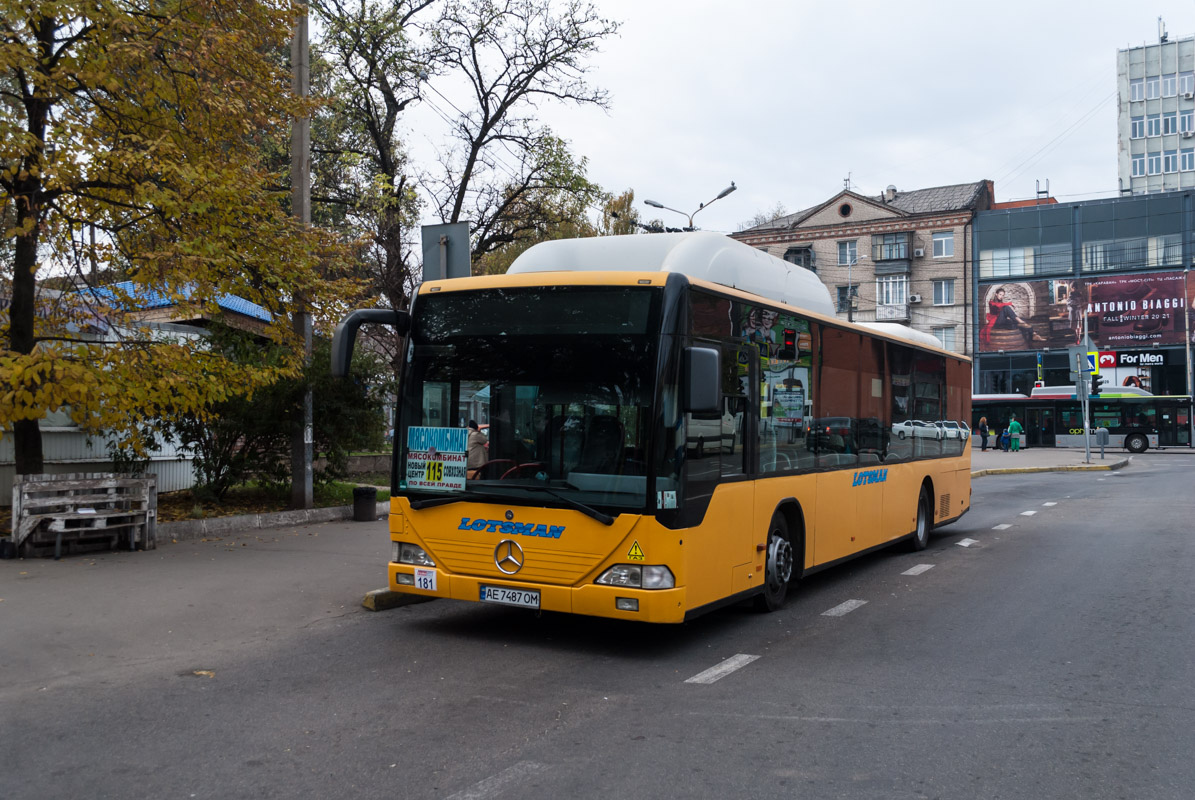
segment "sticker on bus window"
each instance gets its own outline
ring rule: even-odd
[[[412,427],[408,431],[405,470],[405,480],[407,488],[441,491],[463,490],[465,486],[467,456],[466,452],[468,430],[463,428]]]

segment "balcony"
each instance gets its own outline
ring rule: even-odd
[[[872,251],[872,257],[874,261],[909,260],[909,245],[907,241],[898,241],[896,242],[886,242],[873,244]]]
[[[876,321],[908,321],[910,318],[909,307],[907,303],[897,304],[877,305],[875,311],[875,317]]]
[[[872,250],[872,257],[876,275],[883,275],[909,273],[911,266],[910,255],[911,255],[909,239],[905,234],[889,234],[883,236],[879,242],[873,239]]]

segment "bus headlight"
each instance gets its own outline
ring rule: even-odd
[[[675,588],[675,578],[668,567],[661,565],[652,565],[644,566],[625,564],[611,566],[596,579],[596,584],[647,589],[662,589]]]
[[[434,567],[435,563],[427,554],[423,549],[412,544],[403,542],[392,542],[392,559],[398,563],[410,564],[420,566]]]

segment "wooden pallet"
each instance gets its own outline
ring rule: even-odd
[[[155,474],[137,477],[107,473],[77,473],[57,475],[17,475],[13,488],[13,519],[12,542],[18,553],[24,557],[52,555],[57,558],[67,552],[77,552],[126,546],[130,549],[152,549],[156,547],[156,524],[157,494]]]

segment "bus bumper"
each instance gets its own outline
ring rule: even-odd
[[[420,570],[424,573],[435,573],[435,589],[420,589],[413,585],[399,582],[399,575],[414,577],[415,567],[391,562],[388,566],[389,589],[396,592],[421,596],[480,602],[482,586],[539,591],[539,610],[578,614],[652,623],[679,623],[684,621],[685,591],[683,587],[663,590],[647,590],[591,584],[573,587],[523,583],[513,580],[485,579],[449,574],[438,568]],[[637,600],[638,610],[624,610],[616,604],[621,600]]]

